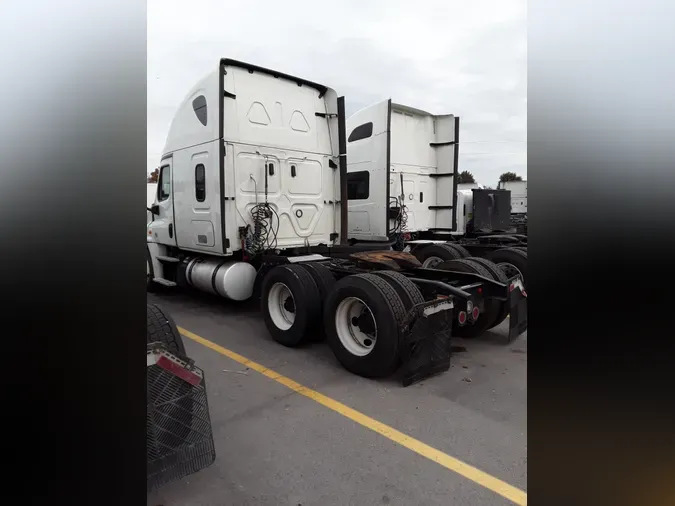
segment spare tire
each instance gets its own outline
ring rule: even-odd
[[[328,344],[339,362],[349,371],[360,376],[371,378],[383,377],[393,373],[400,363],[400,329],[406,314],[405,306],[397,292],[387,280],[373,274],[348,275],[337,282],[325,305],[324,320]]]
[[[158,456],[168,451],[173,451],[185,443],[191,432],[193,419],[193,400],[190,394],[194,387],[190,384],[166,373],[157,367],[147,369],[146,376],[146,398],[148,404],[146,418],[146,444],[148,452]],[[172,318],[158,304],[147,304],[147,325],[146,344],[161,342],[168,352],[184,360],[188,359],[182,338]],[[162,426],[160,432],[147,424],[158,423]],[[171,388],[172,394],[170,400],[166,398],[166,388]]]
[[[462,258],[462,254],[456,249],[447,244],[432,244],[414,251],[413,254],[422,264],[423,268],[433,268],[444,261]]]
[[[498,304],[500,301],[486,299],[483,312],[479,316],[477,321],[471,325],[460,326],[456,319],[453,323],[453,335],[465,338],[473,338],[482,335],[490,326],[499,313],[500,308]],[[460,272],[467,272],[474,273],[489,279],[494,279],[489,270],[479,263],[475,262],[471,259],[457,259],[444,262],[434,268],[441,270],[452,270]]]
[[[520,275],[525,286],[527,286],[527,251],[517,248],[501,248],[490,253],[485,257],[499,266],[504,272],[509,279],[516,275]]]
[[[187,356],[182,338],[173,319],[161,307],[156,304],[147,304],[147,309],[146,313],[147,319],[147,335],[146,344],[150,344],[156,342],[161,342],[169,352],[183,359],[187,358]]]

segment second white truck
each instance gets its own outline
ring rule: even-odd
[[[389,99],[369,106],[353,114],[347,121],[348,162],[349,238],[354,244],[379,243],[412,253],[427,267],[434,267],[444,261],[474,256],[493,261],[509,276],[518,274],[525,280],[527,276],[527,242],[525,236],[511,233],[510,191],[458,186],[459,118],[452,115],[436,115],[411,107],[393,102]]]

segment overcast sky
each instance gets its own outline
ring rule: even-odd
[[[343,0],[333,3],[299,0],[274,1],[270,0],[148,0],[148,166],[148,172],[157,167],[171,120],[178,105],[196,81],[216,68],[221,56],[238,59],[325,84],[345,96],[348,115],[367,105],[386,98],[437,114],[450,113],[461,117],[460,140],[460,170],[471,170],[478,182],[494,187],[501,172],[513,171],[527,178],[527,41],[525,0]]]

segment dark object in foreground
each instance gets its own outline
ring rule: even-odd
[[[215,452],[208,406],[204,373],[188,358],[171,352],[168,348],[175,348],[177,340],[182,345],[181,335],[175,329],[165,339],[147,344],[146,399],[146,471],[147,493],[165,484],[201,470],[214,462]],[[160,323],[166,329],[166,322],[161,318],[148,318],[148,325]],[[164,313],[157,305],[148,305],[148,314]],[[149,328],[148,335],[165,336],[166,332],[161,333],[151,332]]]

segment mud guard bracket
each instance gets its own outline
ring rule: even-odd
[[[510,280],[510,286],[516,285],[510,292],[508,300],[510,308],[510,315],[508,340],[511,342],[527,330],[528,321],[527,318],[527,295],[519,276],[514,279]]]

